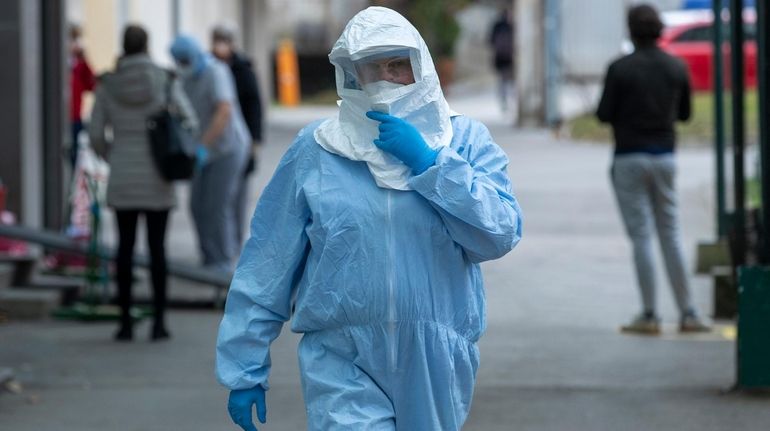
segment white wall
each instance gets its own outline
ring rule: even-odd
[[[116,58],[119,53],[119,45],[120,28],[118,24],[118,14],[119,2],[115,0],[67,0],[67,18],[70,23],[77,23],[81,25],[83,31],[82,40],[88,60],[96,73],[104,72],[114,67]]]
[[[23,55],[23,53],[38,53],[41,41],[41,12],[40,8],[45,6],[32,1],[19,0],[20,16],[21,60],[18,66],[20,70],[19,74],[21,87],[20,98],[21,140],[22,144],[21,149],[21,212],[22,216],[21,223],[30,227],[42,227],[44,206],[42,201],[43,191],[43,175],[39,175],[43,168],[42,141],[43,137],[41,131],[43,123],[40,115],[41,109],[40,103],[42,92],[40,75],[42,55]]]
[[[681,7],[682,0],[561,0],[561,6],[562,68],[567,77],[588,78],[600,78],[604,73],[608,63],[621,54],[621,45],[627,37],[626,13],[630,6],[641,3],[653,4],[660,12]]]
[[[126,2],[126,7],[121,11],[126,15],[118,18],[125,24],[138,24],[144,27],[149,33],[149,53],[155,60],[165,66],[171,66],[172,62],[169,52],[169,47],[173,38],[172,19],[172,2],[168,0],[164,1],[152,0],[121,0]]]
[[[544,0],[517,0],[515,15],[516,19],[515,36],[517,58],[516,67],[518,105],[518,124],[526,127],[543,125],[545,118],[545,103],[546,99],[545,76],[545,57]]]
[[[492,65],[493,55],[489,45],[489,36],[493,24],[499,15],[498,9],[490,5],[475,3],[457,13],[456,18],[461,30],[455,48],[455,58],[456,64],[455,77],[462,80],[483,81],[490,81],[494,76],[494,69]]]
[[[621,55],[621,47],[628,38],[626,16],[628,8],[634,4],[645,3],[653,4],[660,12],[680,8],[682,0],[560,0],[561,4],[560,28],[561,38],[559,54],[561,74],[560,82],[557,90],[559,107],[557,109],[563,119],[594,110],[601,92],[603,78],[609,63]]]
[[[598,77],[602,76],[608,62],[619,54],[623,38],[626,33],[625,14],[626,6],[622,1],[614,0],[562,0],[561,21],[561,47],[562,71],[567,76],[590,77]]]
[[[240,0],[180,0],[180,32],[193,36],[200,42],[202,47],[207,50],[210,48],[210,33],[214,26],[220,23],[227,22],[233,24],[239,24],[239,18],[241,14]]]

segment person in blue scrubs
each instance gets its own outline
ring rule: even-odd
[[[173,41],[170,51],[177,65],[177,71],[180,75],[183,87],[199,119],[201,126],[196,154],[197,166],[190,186],[190,210],[198,237],[199,247],[204,266],[212,270],[230,273],[242,243],[238,225],[241,218],[236,214],[242,209],[237,195],[244,177],[232,174],[245,170],[251,138],[239,107],[234,81],[228,66],[204,52],[195,39],[190,36],[180,35]]]
[[[506,171],[509,160],[482,124],[452,111],[444,99],[430,54],[416,29],[400,15],[389,9],[372,6],[353,17],[329,55],[335,67],[341,109],[336,117],[310,124],[299,132],[261,196],[251,223],[251,235],[243,249],[229,292],[217,342],[216,374],[220,383],[231,390],[227,407],[234,422],[244,430],[255,431],[252,410],[256,405],[257,419],[265,424],[271,344],[290,317],[292,331],[304,333],[298,351],[309,430],[460,430],[469,412],[479,360],[477,343],[485,328],[485,296],[479,263],[504,256],[521,238],[521,212]]]

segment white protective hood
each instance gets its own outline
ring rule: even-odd
[[[317,142],[327,151],[355,161],[365,161],[378,186],[398,190],[411,190],[408,180],[412,174],[410,169],[394,157],[377,148],[372,141],[379,136],[379,123],[366,117],[365,112],[372,110],[382,111],[403,119],[417,128],[428,145],[435,149],[448,145],[452,140],[451,111],[443,95],[435,68],[426,45],[419,33],[404,17],[392,10],[381,7],[369,7],[352,18],[329,54],[330,62],[335,66],[337,91],[340,97],[338,117],[325,120],[316,130],[314,135]],[[374,97],[351,85],[351,74],[352,62],[368,56],[385,52],[408,49],[416,83],[382,91]]]

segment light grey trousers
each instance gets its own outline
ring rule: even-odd
[[[618,204],[627,233],[632,243],[634,259],[643,308],[647,312],[656,312],[656,297],[655,274],[652,240],[656,230],[660,244],[668,276],[676,301],[681,313],[693,312],[690,292],[681,244],[675,185],[676,166],[673,154],[656,155],[641,153],[615,155],[611,171],[612,182]]]
[[[231,270],[240,251],[240,241],[236,240],[239,220],[236,215],[238,189],[243,177],[243,172],[245,161],[245,151],[241,149],[236,149],[226,154],[219,156],[207,164],[194,175],[191,186],[190,206],[197,233],[204,265],[216,267],[222,270]]]

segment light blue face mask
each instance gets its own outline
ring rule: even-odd
[[[196,73],[192,65],[180,65],[178,64],[176,68],[177,73],[180,77],[187,78],[192,76]]]

